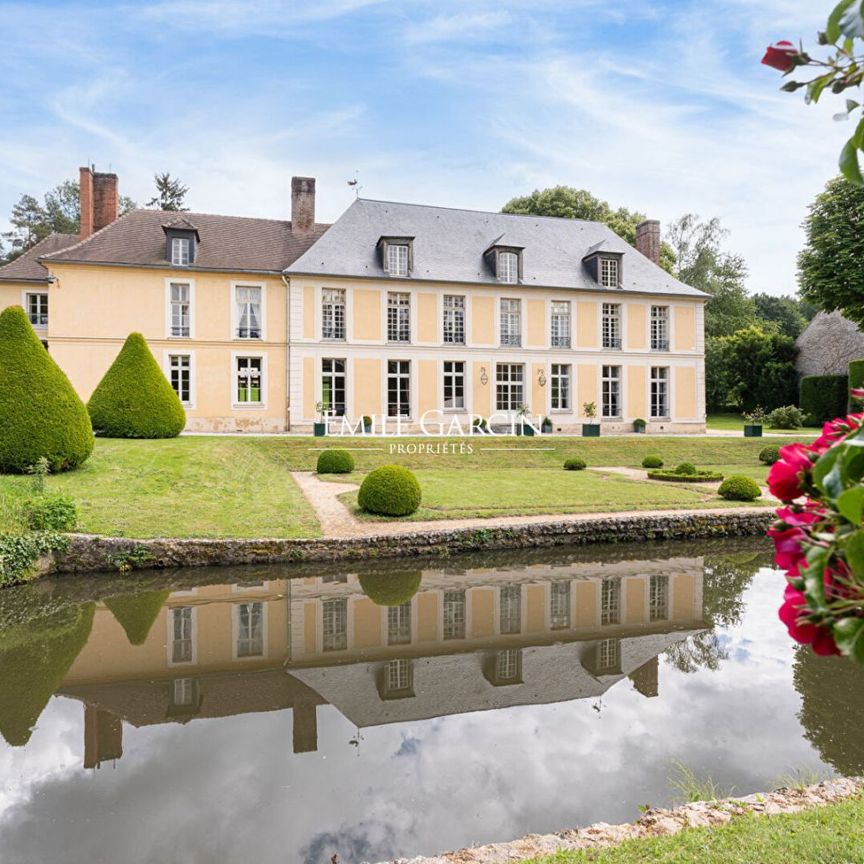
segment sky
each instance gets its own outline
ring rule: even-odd
[[[0,231],[14,202],[24,193],[40,196],[87,164],[119,173],[120,192],[142,203],[152,197],[154,172],[170,171],[189,187],[187,203],[195,211],[290,219],[290,177],[297,174],[317,177],[317,219],[334,221],[355,196],[346,181],[358,177],[362,197],[495,211],[514,196],[560,183],[587,189],[612,204],[638,210],[667,224],[686,212],[722,219],[728,249],[744,256],[750,268],[749,289],[778,294],[793,292],[807,206],[833,175],[849,126],[831,121],[837,102],[806,106],[800,94],[780,93],[780,74],[759,64],[767,44],[785,38],[811,45],[834,2],[818,0],[281,0],[170,0],[107,2],[0,2]]]

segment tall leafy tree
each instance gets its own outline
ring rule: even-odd
[[[804,329],[812,316],[810,306],[804,304],[795,297],[786,295],[779,296],[761,293],[752,295],[757,315],[762,322],[774,325],[779,332],[792,338],[796,339]]]
[[[178,178],[172,178],[169,172],[154,174],[154,181],[156,186],[157,194],[145,205],[150,208],[173,211],[188,211],[189,208],[185,206],[185,199],[188,189]]]
[[[801,298],[826,311],[840,310],[843,316],[864,327],[864,188],[839,177],[830,181],[811,206],[809,214],[805,222],[806,244],[798,259]]]
[[[513,198],[504,205],[501,212],[514,214],[548,216],[603,222],[630,245],[635,245],[636,229],[639,223],[645,220],[645,215],[622,207],[615,210],[605,201],[599,199],[587,190],[561,185],[541,190],[536,190],[529,195]],[[675,260],[672,248],[665,241],[661,246],[660,264],[671,273]]]

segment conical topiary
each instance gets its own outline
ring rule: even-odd
[[[110,610],[117,621],[123,628],[131,644],[136,646],[144,644],[152,626],[165,602],[170,594],[170,590],[144,592],[137,594],[112,597],[105,600],[105,606]]]
[[[95,432],[101,436],[119,438],[175,438],[183,430],[186,421],[185,412],[179,398],[160,368],[140,333],[132,333],[93,393],[87,405]]]
[[[7,307],[0,315],[0,472],[21,472],[45,457],[53,472],[77,467],[89,457],[94,445],[93,434],[87,410],[66,376],[40,342],[21,307]]]

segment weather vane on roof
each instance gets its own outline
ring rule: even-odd
[[[355,197],[359,199],[359,194],[363,187],[359,183],[359,170],[355,170],[355,175],[353,179],[346,182],[355,192]]]

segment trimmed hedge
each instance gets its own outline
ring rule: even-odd
[[[721,497],[728,500],[741,501],[751,501],[755,500],[761,496],[761,490],[758,484],[750,478],[742,475],[733,475],[726,479],[721,485],[718,491]]]
[[[92,395],[87,405],[96,435],[117,438],[152,439],[177,437],[186,425],[186,415],[179,398],[154,358],[141,333],[132,333]]]
[[[373,514],[398,517],[410,515],[416,511],[420,505],[422,497],[420,486],[414,474],[402,466],[390,465],[377,468],[370,472],[363,481],[358,494],[358,504],[361,509]]]
[[[150,631],[164,604],[170,595],[171,590],[159,590],[130,595],[124,595],[107,598],[104,603],[124,630],[131,645],[136,646],[144,644]]]
[[[850,413],[862,410],[857,404],[853,404],[851,397],[851,390],[864,387],[864,359],[852,361],[848,365],[848,385],[850,393],[848,401],[848,410]]]
[[[848,398],[848,375],[822,375],[820,376],[807,376],[801,379],[800,388],[800,408],[804,415],[820,424],[829,421],[846,414]]]
[[[94,444],[93,432],[87,411],[68,379],[38,339],[22,308],[17,306],[5,309],[0,315],[0,447],[0,472],[22,472],[45,457],[54,472],[76,468],[91,455]]]
[[[587,466],[585,460],[580,457],[571,457],[566,459],[563,466],[565,470],[572,471],[584,470]]]
[[[648,472],[648,478],[653,480],[685,482],[718,482],[723,480],[723,475],[707,471],[698,471],[694,469],[694,473],[681,473],[676,470],[660,470]]]
[[[693,475],[697,473],[697,469],[696,466],[689,462],[685,462],[680,464],[674,469],[674,473],[682,475]]]
[[[776,445],[770,445],[763,448],[760,452],[758,457],[760,462],[770,466],[779,461],[779,447]]]
[[[361,575],[359,581],[362,592],[377,605],[389,607],[402,605],[410,601],[420,588],[422,576],[418,570],[404,573],[373,573]]]
[[[658,469],[663,467],[664,463],[663,459],[660,456],[651,454],[644,457],[641,464],[644,469]]]
[[[353,457],[350,452],[342,449],[332,449],[323,451],[318,457],[316,470],[318,474],[344,474],[351,473],[354,469],[355,464]]]

